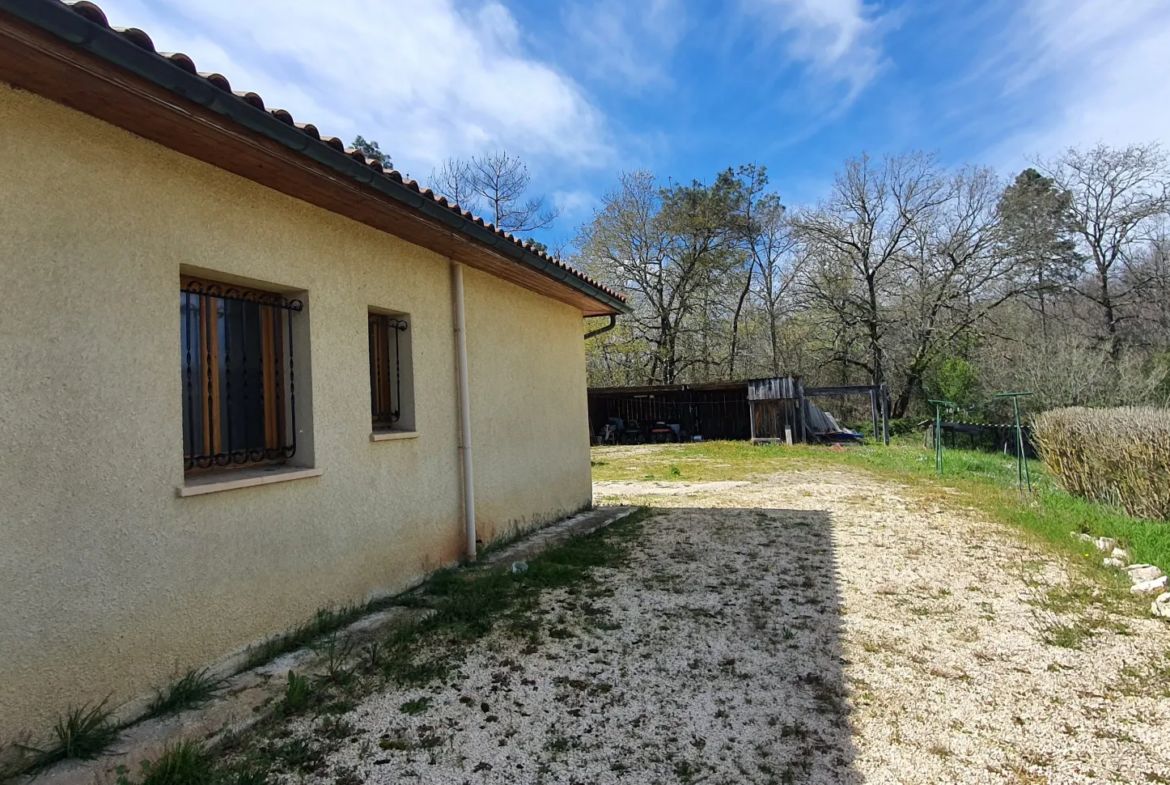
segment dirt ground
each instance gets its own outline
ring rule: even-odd
[[[558,590],[543,594],[539,608],[550,634],[538,647],[494,631],[474,646],[453,683],[436,687],[392,690],[364,699],[345,719],[353,736],[330,755],[320,782],[533,783],[944,783],[1170,782],[1170,626],[1141,614],[1141,606],[1085,581],[1049,553],[956,504],[944,491],[902,488],[860,472],[817,470],[694,486],[665,482],[597,483],[597,502],[651,504],[662,512],[647,520],[628,564],[599,570],[604,591],[585,596]]]

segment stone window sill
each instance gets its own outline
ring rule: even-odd
[[[370,433],[370,442],[379,442],[418,438],[419,435],[417,431],[402,431],[391,430]]]
[[[189,497],[238,489],[285,482],[322,476],[323,472],[320,468],[291,467],[268,467],[264,468],[234,470],[227,474],[209,474],[188,478],[182,487],[177,488],[177,496],[182,497]]]

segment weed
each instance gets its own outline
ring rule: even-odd
[[[1066,621],[1050,613],[1033,610],[1033,627],[1039,640],[1046,645],[1069,649],[1079,649],[1099,631],[1108,630],[1125,635],[1128,631],[1123,624],[1112,622],[1106,617],[1084,614],[1070,621]]]
[[[221,688],[222,680],[211,676],[206,669],[200,670],[191,669],[181,678],[163,690],[159,690],[148,708],[148,717],[161,716],[171,714],[198,707],[210,701]]]
[[[374,641],[362,648],[361,653],[362,664],[365,670],[370,673],[376,673],[380,671],[384,653],[383,646],[379,641]]]
[[[424,696],[401,704],[400,709],[403,713],[410,715],[415,715],[423,713],[430,707],[431,701],[429,697]]]
[[[311,694],[311,685],[307,676],[297,674],[290,669],[287,678],[287,684],[285,694],[280,706],[280,713],[284,716],[290,716],[300,712],[308,707]]]
[[[29,771],[40,771],[61,761],[70,759],[91,760],[106,752],[120,737],[120,729],[110,721],[112,712],[106,709],[107,700],[95,705],[87,704],[77,708],[70,709],[64,717],[59,718],[54,727],[55,742],[50,746],[42,748],[29,745],[20,745],[21,749],[34,755]]]
[[[318,728],[319,735],[327,739],[335,741],[351,737],[357,732],[356,726],[352,723],[346,720],[333,716],[326,716],[321,722]]]
[[[700,771],[700,767],[688,761],[683,760],[676,763],[673,768],[674,773],[682,783],[688,783],[693,782],[696,776]]]
[[[572,745],[569,739],[562,733],[558,731],[553,731],[546,742],[545,749],[554,755],[566,752],[570,749]]]
[[[317,768],[324,761],[325,753],[323,748],[313,743],[313,740],[306,737],[299,737],[285,743],[276,752],[277,760],[290,770],[308,773]]]
[[[1170,698],[1170,655],[1165,655],[1161,662],[1149,662],[1138,665],[1127,665],[1122,668],[1119,675],[1119,691],[1125,696],[1148,696]]]
[[[317,651],[325,654],[323,664],[325,672],[320,678],[324,682],[343,688],[347,687],[353,682],[355,675],[349,663],[352,655],[353,643],[348,639],[338,640],[336,636],[331,636],[324,647]]]
[[[668,472],[669,476],[673,478],[678,478],[682,476],[681,470],[677,464],[670,464]]]
[[[274,637],[250,651],[245,664],[247,670],[264,664],[284,654],[301,648],[326,635],[333,633],[353,622],[366,613],[379,607],[375,602],[365,606],[359,605],[347,605],[336,610],[320,608],[312,619],[288,632]]]
[[[365,781],[357,772],[356,768],[351,766],[342,766],[334,770],[334,785],[362,785]]]
[[[196,742],[186,741],[166,748],[162,755],[154,762],[144,761],[141,785],[209,785],[215,781],[216,775],[214,764],[201,745]]]

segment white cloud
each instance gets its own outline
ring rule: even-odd
[[[651,85],[669,84],[668,63],[686,28],[686,15],[682,0],[642,0],[636,3],[625,0],[579,0],[566,6],[563,15],[566,29],[572,37],[572,45],[578,49],[583,70],[620,88],[638,90]]]
[[[874,81],[887,64],[881,43],[888,21],[877,15],[874,7],[867,5],[861,0],[741,0],[747,10],[764,21],[766,31],[783,37],[789,59],[805,65],[811,75],[822,81],[842,85],[845,91],[839,102],[839,108],[846,108]]]
[[[553,202],[561,213],[572,222],[577,222],[589,216],[594,208],[598,204],[598,200],[590,191],[578,189],[576,190],[558,190],[553,195]]]
[[[1025,129],[1006,140],[996,151],[1004,158],[1019,158],[1032,154],[1050,154],[1066,146],[1105,143],[1114,145],[1167,139],[1170,134],[1170,16],[1170,3],[1160,0],[1029,0],[1008,23],[1018,36],[1009,43],[1009,54],[1001,69],[1005,99],[1028,103],[1033,119]]]
[[[305,0],[202,0],[197,4],[176,0],[103,0],[102,4],[113,25],[139,27],[149,32],[161,51],[183,51],[192,56],[201,71],[220,70],[236,88],[261,93],[269,107],[287,108],[298,121],[313,122],[322,132],[350,141],[356,133],[376,140],[392,155],[396,167],[421,179],[444,157],[472,155],[496,147],[520,151],[527,161],[581,166],[605,163],[611,156],[604,117],[572,79],[524,52],[515,17],[496,0],[335,0],[327,4]]]

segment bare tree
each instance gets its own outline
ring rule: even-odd
[[[845,171],[836,176],[829,196],[814,209],[802,212],[793,223],[794,232],[812,259],[819,260],[821,274],[808,277],[809,291],[814,301],[833,311],[844,329],[860,328],[867,342],[868,358],[862,361],[838,358],[864,367],[875,385],[886,381],[883,345],[888,324],[884,301],[894,262],[912,244],[914,227],[946,197],[933,154],[918,153],[887,157],[876,167],[867,155],[847,161]]]
[[[560,214],[557,208],[546,205],[544,197],[527,195],[532,178],[521,159],[504,151],[498,151],[465,159],[451,158],[444,161],[440,168],[431,172],[432,188],[471,212],[480,212],[498,228],[513,233],[524,232],[548,228]]]
[[[727,184],[660,187],[652,173],[643,171],[623,174],[618,188],[603,198],[603,207],[582,230],[578,240],[585,268],[629,293],[634,307],[632,339],[645,341],[652,348],[646,380],[672,384],[692,366],[710,363],[710,357],[702,351],[681,353],[687,338],[697,338],[700,344],[710,336],[694,322],[711,303],[710,285],[726,272],[731,257],[729,212],[732,198]]]
[[[1110,357],[1116,364],[1122,351],[1120,323],[1132,316],[1129,307],[1143,289],[1143,279],[1132,275],[1127,285],[1121,274],[1131,267],[1135,251],[1149,235],[1153,222],[1170,212],[1170,173],[1166,155],[1157,144],[1143,144],[1117,149],[1102,145],[1083,151],[1072,147],[1055,159],[1037,162],[1038,168],[1055,182],[1058,188],[1069,195],[1068,213],[1072,229],[1092,267],[1092,285],[1079,287],[1080,294],[1100,307],[1106,345]]]
[[[729,169],[720,176],[733,191],[733,228],[744,248],[746,261],[739,271],[738,293],[732,316],[727,376],[734,379],[740,346],[740,326],[749,295],[758,282],[764,285],[760,293],[768,320],[772,368],[778,368],[778,334],[779,300],[787,286],[784,276],[778,268],[781,258],[792,245],[784,218],[786,210],[777,194],[768,192],[768,176],[765,166],[749,164],[735,170]]]
[[[923,153],[848,161],[824,199],[814,207],[786,212],[758,165],[724,170],[712,185],[662,186],[648,173],[628,174],[577,238],[583,264],[592,274],[629,294],[634,316],[588,345],[591,384],[677,383],[797,372],[811,385],[881,382],[891,385],[895,415],[912,415],[919,400],[938,392],[983,408],[984,390],[1018,388],[1035,390],[1037,404],[1170,402],[1170,233],[1163,159],[1156,147],[1116,151],[1103,149],[1061,157],[1047,175],[1031,169],[1004,188],[990,169],[972,166],[948,170]],[[990,405],[979,414],[996,416]]]
[[[998,238],[1000,226],[996,207],[1002,190],[993,169],[968,166],[949,175],[941,192],[944,197],[930,210],[920,213],[916,225],[912,227],[910,248],[895,263],[901,280],[891,296],[900,338],[904,345],[900,382],[893,407],[894,417],[905,416],[913,393],[920,389],[927,370],[955,350],[956,340],[971,333],[990,313],[1019,293],[1012,260],[1003,253]]]
[[[787,216],[787,210],[776,194],[764,194],[745,207],[748,217],[746,241],[749,249],[754,288],[763,310],[768,340],[770,370],[775,377],[781,375],[780,324],[786,310],[786,302],[805,258],[794,253],[796,245]]]
[[[444,160],[439,169],[433,169],[431,176],[431,188],[465,210],[475,213],[479,210],[475,192],[472,186],[470,166],[465,160],[454,158],[449,158]]]

